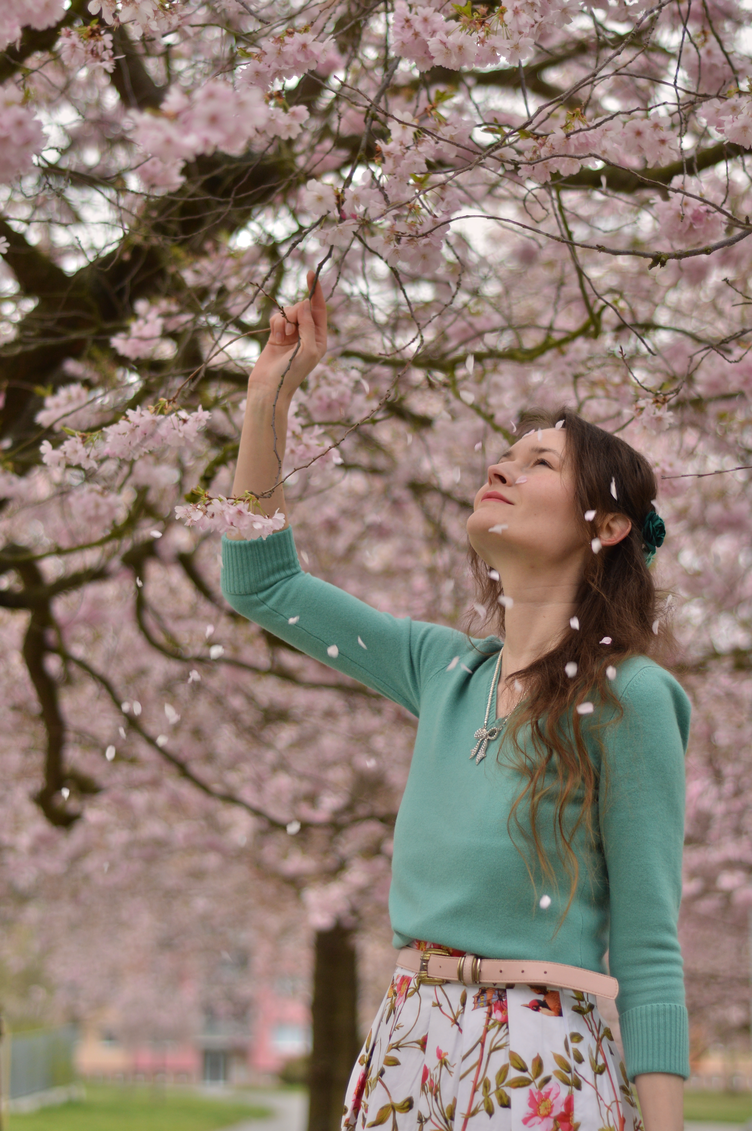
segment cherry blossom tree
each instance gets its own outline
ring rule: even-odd
[[[265,538],[280,524],[248,499],[229,498],[246,382],[272,312],[297,298],[308,266],[322,277],[333,327],[328,355],[295,399],[282,478],[305,567],[389,612],[487,631],[494,611],[473,604],[464,558],[468,501],[526,405],[571,403],[647,452],[656,464],[669,537],[655,568],[675,594],[676,666],[698,703],[690,768],[686,916],[690,997],[700,1033],[742,1038],[748,990],[706,978],[721,960],[702,938],[707,915],[727,914],[735,943],[744,941],[750,870],[746,815],[750,624],[748,499],[750,358],[748,154],[752,137],[746,9],[720,0],[697,5],[676,0],[516,0],[508,5],[450,4],[212,0],[11,0],[0,13],[0,338],[3,357],[0,589],[4,630],[3,695],[14,724],[3,736],[7,859],[35,868],[49,850],[35,807],[57,843],[89,845],[94,868],[114,854],[81,835],[90,826],[131,847],[144,835],[130,808],[163,791],[197,798],[195,821],[241,820],[258,876],[289,884],[319,939],[318,956],[355,973],[353,933],[383,916],[392,823],[408,764],[413,725],[406,714],[229,614],[218,595],[217,533],[232,528]],[[311,1128],[333,1127],[356,1035],[354,1021],[324,1061],[318,1039]]]

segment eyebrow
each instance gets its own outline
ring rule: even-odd
[[[540,446],[536,446],[532,448],[532,453],[535,454],[549,453],[561,457],[561,454],[558,450]],[[509,449],[500,455],[498,462],[512,455],[512,449]]]

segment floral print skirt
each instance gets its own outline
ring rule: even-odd
[[[398,966],[349,1081],[342,1127],[346,1131],[383,1127],[388,1131],[609,1131],[644,1131],[635,1099],[611,1032],[599,1014],[594,996],[571,990],[519,984],[500,988],[469,986],[427,978]],[[458,955],[463,952],[437,947],[446,954]]]

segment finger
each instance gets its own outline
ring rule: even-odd
[[[297,334],[298,326],[297,327],[298,317],[297,303],[296,306],[284,308],[284,333],[287,338]]]
[[[284,321],[281,314],[275,313],[270,320],[270,342],[277,344],[284,344],[285,340]]]
[[[323,288],[319,277],[316,282],[310,302],[310,308],[314,324],[317,343],[323,348],[326,344],[327,330],[327,314]],[[316,272],[310,271],[308,275],[308,286],[310,294]]]

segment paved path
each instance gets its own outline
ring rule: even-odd
[[[305,1131],[307,1116],[307,1096],[304,1092],[264,1091],[254,1089],[249,1096],[251,1104],[271,1109],[274,1113],[273,1117],[262,1119],[255,1119],[234,1125],[225,1131]]]

